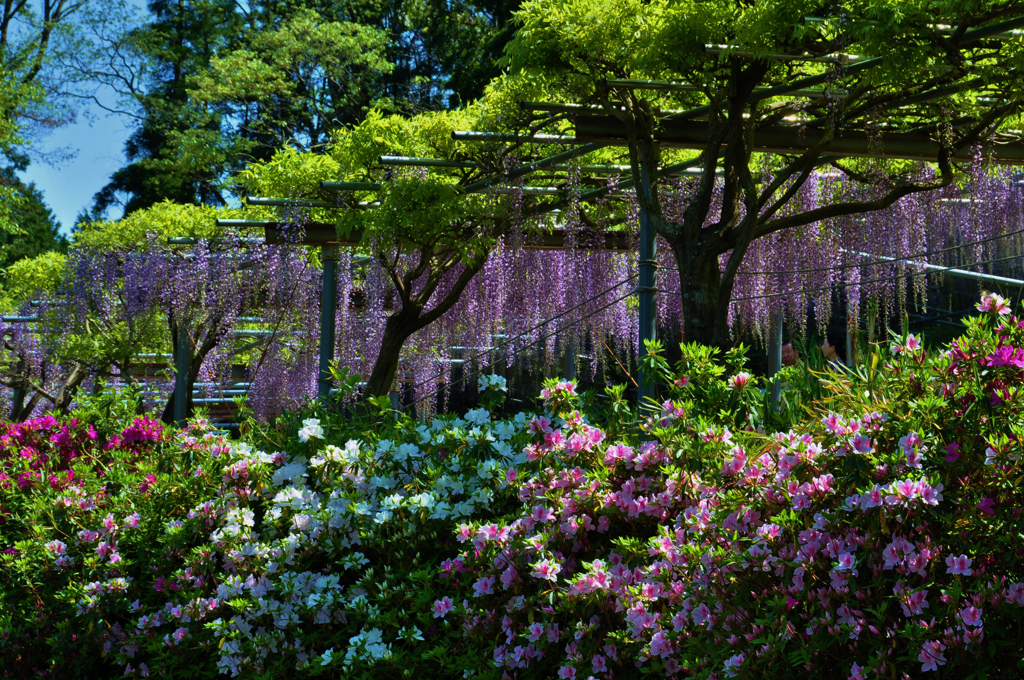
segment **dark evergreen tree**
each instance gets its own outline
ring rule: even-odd
[[[255,160],[265,160],[285,145],[315,151],[329,144],[331,129],[360,123],[372,105],[397,114],[456,107],[479,96],[488,82],[500,72],[496,63],[513,31],[510,22],[519,0],[352,0],[348,2],[325,0],[302,5],[282,0],[256,1],[241,5],[225,0],[153,0],[149,5],[153,21],[131,37],[131,47],[140,59],[150,61],[147,91],[131,95],[142,112],[141,123],[125,145],[128,162],[96,196],[91,215],[102,215],[108,208],[122,204],[126,213],[168,199],[181,203],[223,204],[229,175]]]
[[[0,231],[0,269],[5,269],[18,260],[54,250],[65,251],[68,245],[67,238],[60,234],[60,226],[35,183],[25,184],[16,175],[14,165],[0,170],[0,181],[14,189],[22,200],[15,203],[12,209],[12,222],[19,233],[11,233]]]
[[[114,173],[109,183],[96,194],[93,213],[101,214],[112,206],[122,205],[126,213],[169,199],[181,203],[223,203],[220,180],[225,168],[222,154],[202,145],[182,145],[181,140],[203,138],[216,145],[220,140],[220,119],[217,111],[196,104],[189,95],[189,77],[209,67],[212,57],[243,29],[243,23],[236,11],[237,5],[229,0],[151,0],[148,6],[152,19],[150,23],[128,36],[129,47],[138,59],[148,61],[149,89],[135,99],[142,122],[126,143],[125,154],[129,164]]]

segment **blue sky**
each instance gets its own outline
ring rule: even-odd
[[[111,115],[96,109],[91,124],[80,116],[78,122],[58,130],[38,142],[37,146],[45,150],[66,147],[77,154],[71,159],[54,166],[35,159],[26,171],[20,175],[25,182],[35,182],[60,224],[63,233],[68,234],[79,211],[92,206],[92,196],[109,181],[110,174],[124,165],[123,145],[130,134],[132,121],[128,117]],[[109,216],[115,218],[121,216],[114,209]]]
[[[27,171],[19,174],[25,182],[34,182],[44,195],[44,199],[55,215],[63,233],[68,234],[79,212],[92,206],[94,194],[108,183],[111,174],[125,164],[124,144],[134,128],[134,121],[128,116],[110,114],[94,105],[87,109],[84,102],[76,123],[57,130],[34,144],[43,152],[65,148],[75,154],[71,159],[52,165],[34,158]],[[139,21],[148,19],[147,0],[122,0],[128,13],[134,11]],[[95,94],[105,105],[112,106],[117,103],[117,96],[111,89],[101,87]],[[115,207],[108,216],[116,219],[122,215]]]

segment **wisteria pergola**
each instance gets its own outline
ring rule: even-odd
[[[976,66],[941,84],[926,81],[907,85],[902,93],[857,83],[858,93],[839,85],[885,64],[885,57],[861,58],[841,53],[811,54],[749,54],[727,45],[705,45],[706,58],[722,62],[800,62],[829,65],[823,73],[768,87],[753,87],[741,96],[719,97],[706,85],[677,81],[605,79],[598,85],[594,103],[523,102],[524,124],[521,133],[474,131],[454,132],[455,141],[507,146],[510,152],[522,154],[522,148],[547,149],[562,144],[570,149],[539,157],[535,154],[511,171],[481,177],[461,187],[466,194],[491,191],[519,181],[522,193],[551,199],[533,208],[538,213],[564,210],[570,200],[591,203],[631,189],[640,205],[639,286],[640,353],[645,352],[644,341],[655,338],[656,228],[650,212],[658,219],[657,181],[672,176],[692,176],[705,189],[716,181],[735,182],[751,153],[772,154],[790,159],[791,175],[804,180],[812,170],[848,159],[893,159],[948,164],[974,162],[981,154],[995,164],[1024,165],[1024,146],[1020,132],[991,134],[998,122],[1021,110],[1021,94],[1011,84],[985,81],[972,74]],[[333,355],[333,309],[334,248],[359,244],[359,234],[339,241],[334,224],[308,224],[302,244],[322,246],[324,266],[319,391],[322,396],[331,390],[326,367]],[[798,101],[811,102],[825,114],[786,121],[781,115],[750,131],[745,157],[737,158],[714,117],[726,105],[753,106],[767,101],[786,114],[814,108]],[[976,115],[949,121],[962,135],[953,143],[937,139],[941,126],[933,122],[913,123],[918,107],[968,91],[988,96]],[[941,28],[954,49],[964,49],[983,41],[1019,40],[1024,17],[981,27]],[[682,111],[645,110],[646,119],[629,109],[637,104],[636,93],[647,91],[660,95],[676,92],[702,92],[710,103]],[[902,124],[897,132],[862,123],[837,125],[827,108],[845,97],[857,98],[847,122],[868,112],[876,118],[891,112]],[[468,158],[418,158],[382,156],[381,166],[460,169],[470,172],[482,170]],[[606,147],[626,147],[628,165],[588,165],[579,159]],[[337,202],[251,197],[248,204],[294,208],[332,208]],[[628,175],[611,186],[582,190],[567,185],[570,174],[595,176]],[[377,191],[379,182],[322,182],[322,191]],[[664,149],[699,150],[697,157],[661,166],[659,159]],[[905,191],[897,187],[871,211],[922,188],[907,181]],[[281,222],[244,223],[265,226],[267,242],[280,242]],[[546,235],[542,247],[561,248],[565,235],[558,233]],[[542,169],[557,178],[538,186],[531,178]],[[641,375],[640,399],[653,395],[653,386]],[[615,232],[610,232],[607,247],[626,248],[625,240],[615,244]],[[778,346],[770,355],[771,371],[779,367]],[[822,206],[818,219],[829,218],[829,206]],[[975,272],[963,273],[980,277],[1001,278]],[[795,192],[783,192],[782,205]],[[957,273],[957,268],[939,267],[941,271]],[[776,177],[774,191],[785,188]],[[567,123],[575,134],[564,134]],[[241,226],[225,220],[222,226]]]

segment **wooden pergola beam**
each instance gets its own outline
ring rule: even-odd
[[[845,130],[823,150],[831,156],[900,159],[934,162],[938,158],[940,146],[927,135],[895,132],[881,134],[880,139],[872,141],[864,131]],[[758,152],[788,154],[801,154],[816,146],[825,133],[818,129],[775,125],[756,131],[753,138],[753,149]],[[662,120],[654,138],[664,147],[704,150],[709,136],[709,124],[704,121]],[[573,118],[577,139],[598,142],[616,146],[627,146],[624,123],[610,116],[581,114]],[[1024,165],[1024,143],[1019,141],[993,146],[993,161],[999,164]],[[975,155],[971,149],[962,149],[953,156],[954,161],[971,161]]]

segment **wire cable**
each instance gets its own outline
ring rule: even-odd
[[[816,292],[830,291],[836,288],[844,288],[893,280],[892,276],[854,282],[838,283],[830,286],[802,289],[786,292],[736,298],[731,300],[730,304],[738,302],[788,296]],[[1017,255],[1006,257],[935,269],[931,269],[919,272],[912,272],[904,275],[909,277],[924,276],[931,274],[937,274],[965,267],[989,264],[1010,260],[1016,260],[1022,257]],[[673,294],[678,294],[678,291],[671,291],[658,288],[658,292]]]
[[[757,275],[811,273],[825,271],[842,270],[865,266],[877,266],[922,258],[945,253],[1006,238],[1024,233],[1024,228],[1007,233],[934,251],[928,251],[897,258],[892,258],[884,262],[875,262],[851,264],[832,267],[824,267],[803,269],[775,271],[759,270],[754,271],[738,270],[736,274]]]
[[[521,351],[537,345],[564,330],[588,318],[637,293],[639,289],[632,289],[627,293],[597,309],[579,318],[562,325],[546,335],[539,335],[537,339],[518,348]],[[446,384],[448,389],[464,382],[483,371],[485,367],[481,366],[479,368],[466,372],[458,379]],[[439,389],[418,398],[402,408],[410,408],[424,400],[433,397],[440,393]],[[498,354],[497,358],[505,357],[504,351],[490,350]],[[420,386],[427,381],[422,381],[414,386]],[[475,359],[487,352],[476,355]],[[442,373],[437,377],[443,377]]]
[[[507,346],[549,323],[558,319],[628,283],[640,275],[636,273],[610,287],[551,318],[547,319],[491,348],[479,352],[466,361],[474,361],[491,352],[500,352]],[[412,385],[413,389],[434,381],[445,376],[444,372],[440,372],[435,375]]]

